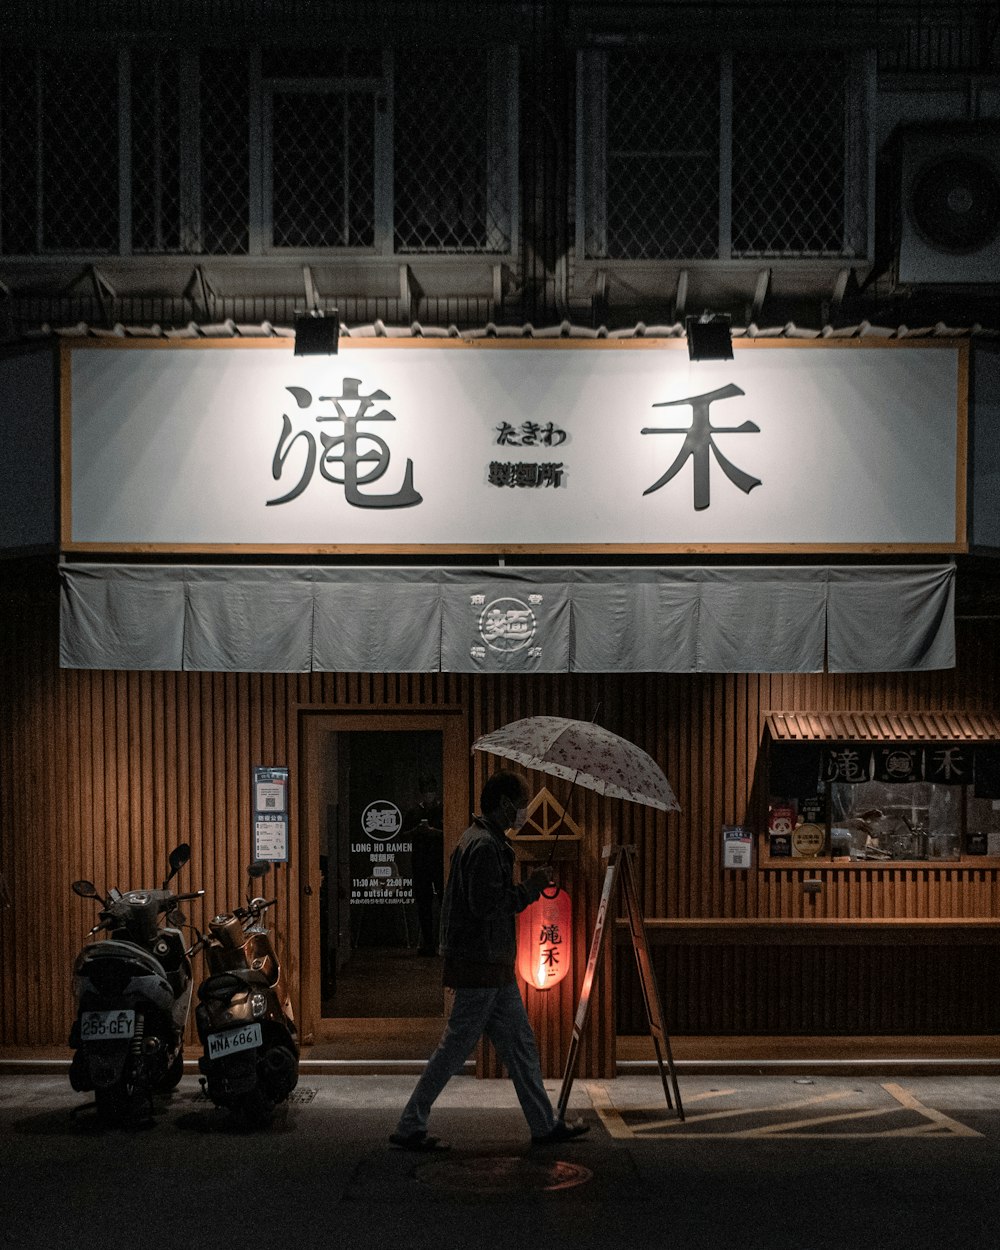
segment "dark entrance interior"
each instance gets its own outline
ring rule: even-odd
[[[443,795],[444,749],[442,732],[433,730],[330,731],[322,735],[317,781],[323,790],[319,844],[320,868],[320,1003],[322,1019],[369,1019],[441,1017],[443,1009],[440,959],[437,953],[439,916],[444,874]]]

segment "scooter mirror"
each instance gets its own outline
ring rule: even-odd
[[[177,846],[169,855],[169,863],[171,870],[171,876],[177,873],[181,867],[185,865],[190,859],[191,851],[190,845],[185,842]]]
[[[269,861],[259,859],[252,862],[248,868],[248,876],[253,879],[265,877],[270,870],[270,865]]]
[[[81,897],[90,898],[95,898],[99,897],[95,886],[89,880],[78,880],[71,883],[71,888],[75,894]]]

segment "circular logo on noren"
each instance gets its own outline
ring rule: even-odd
[[[364,809],[361,820],[363,831],[370,838],[376,841],[385,841],[390,840],[399,834],[402,824],[402,815],[400,809],[389,800],[375,800]]]
[[[909,752],[901,751],[895,751],[887,756],[885,763],[886,770],[889,775],[907,777],[913,770],[913,761]]]
[[[491,649],[501,652],[512,652],[517,651],[529,644],[534,636],[537,626],[535,614],[527,604],[517,598],[505,597],[494,600],[485,606],[479,618],[479,632],[484,641]]]

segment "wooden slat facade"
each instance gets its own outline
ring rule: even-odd
[[[196,923],[238,899],[251,836],[250,779],[254,764],[289,765],[297,786],[301,707],[362,711],[459,709],[469,741],[511,720],[541,712],[590,719],[599,704],[601,724],[641,744],[663,765],[684,810],[667,815],[577,790],[570,811],[584,831],[578,862],[567,861],[565,882],[577,905],[573,977],[546,997],[530,992],[529,1007],[550,1075],[559,1072],[602,879],[600,846],[615,839],[636,844],[643,913],[651,919],[731,922],[731,940],[688,942],[651,924],[669,1031],[678,1035],[854,1035],[1000,1032],[994,947],[964,939],[957,925],[909,944],[876,929],[867,942],[847,945],[794,929],[805,921],[949,920],[997,917],[999,866],[971,862],[915,867],[797,864],[724,871],[720,827],[750,819],[765,715],[772,710],[990,713],[997,707],[1000,631],[997,620],[958,621],[959,666],[954,670],[913,674],[514,676],[314,674],[276,675],[64,671],[58,667],[55,567],[20,561],[0,567],[0,867],[13,905],[0,912],[0,1045],[63,1045],[69,1031],[71,962],[94,918],[93,905],[70,894],[71,880],[90,876],[99,887],[148,883],[163,873],[169,847],[186,839],[194,851],[180,886],[206,889],[206,905],[189,909]],[[618,947],[617,1004],[612,1003],[612,977],[603,977],[578,1073],[610,1075],[616,1033],[642,1033],[644,1020],[627,948]],[[295,1004],[299,1005],[305,899],[293,820],[291,864],[277,870],[277,923]],[[777,921],[777,939],[767,944],[746,941],[746,921]],[[477,796],[490,761],[477,753],[469,756],[468,793]],[[824,885],[819,894],[804,893],[803,880],[819,875]]]

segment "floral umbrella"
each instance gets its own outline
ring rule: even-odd
[[[552,716],[536,716],[513,722],[476,740],[472,748],[507,758],[526,767],[568,780],[602,794],[668,811],[681,809],[664,773],[650,756],[635,744],[594,723]]]

